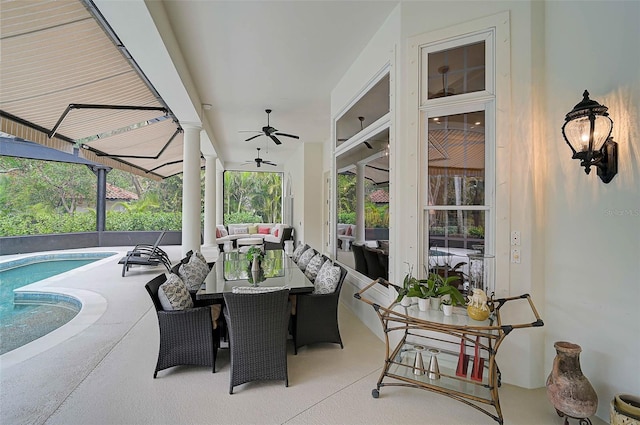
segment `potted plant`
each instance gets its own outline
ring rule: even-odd
[[[423,284],[427,281],[421,280],[413,279],[410,287],[407,294],[407,297],[413,297],[417,298],[418,306],[421,311],[426,311],[429,299],[429,289]]]
[[[246,253],[246,257],[251,265],[251,270],[256,271],[260,270],[260,263],[264,257],[264,253],[260,247],[256,246],[251,246]]]
[[[418,280],[412,276],[412,268],[410,268],[409,272],[404,278],[402,287],[397,289],[398,294],[396,302],[400,302],[402,306],[409,306],[411,303],[411,297],[416,296],[414,287]]]
[[[441,308],[445,316],[450,316],[452,315],[453,307],[451,298],[442,298],[441,301]]]
[[[429,296],[438,301],[432,301],[431,308],[439,308],[440,297],[447,296],[453,305],[463,305],[465,302],[464,298],[457,288],[457,286],[453,283],[460,279],[459,276],[455,276],[444,277],[437,273],[430,273],[427,281],[427,285],[430,291]]]

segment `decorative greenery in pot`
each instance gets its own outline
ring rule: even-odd
[[[265,258],[264,257],[264,253],[260,247],[256,246],[252,246],[247,250],[246,255],[246,257],[249,262],[251,262],[255,259],[259,260],[260,261]]]
[[[427,281],[432,283],[427,284],[433,288],[434,295],[431,296],[441,297],[449,294],[452,305],[465,305],[465,299],[459,291],[456,286],[452,285],[452,283],[458,280],[459,276],[450,276],[445,278],[436,273],[430,273]]]
[[[409,273],[405,275],[403,280],[403,284],[401,288],[396,287],[398,294],[396,302],[402,302],[403,305],[407,306],[411,303],[409,302],[410,297],[418,296],[415,287],[418,283],[418,279],[414,278],[412,274],[413,269],[410,265],[409,269]]]

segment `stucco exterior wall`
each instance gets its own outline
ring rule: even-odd
[[[530,388],[543,386],[554,356],[553,342],[565,339],[583,346],[582,367],[600,396],[598,417],[608,418],[608,405],[615,392],[640,393],[640,368],[634,356],[640,349],[640,312],[635,306],[640,296],[640,190],[639,110],[640,100],[640,54],[636,46],[640,35],[640,2],[464,2],[402,2],[332,92],[332,113],[334,117],[390,58],[396,58],[395,69],[398,92],[392,105],[396,110],[393,125],[391,195],[401,207],[392,218],[391,242],[395,252],[396,280],[403,275],[402,262],[416,262],[419,210],[417,203],[417,141],[408,139],[408,73],[413,71],[407,61],[407,41],[413,36],[502,13],[509,14],[510,69],[507,106],[498,112],[498,149],[505,149],[497,165],[499,199],[498,236],[503,237],[513,230],[521,231],[521,264],[506,263],[501,279],[507,279],[506,291],[512,295],[530,292],[545,322],[545,327],[512,333],[506,340],[498,356],[503,381]],[[565,115],[580,100],[583,89],[589,89],[593,98],[607,105],[615,126],[613,136],[620,144],[619,174],[605,186],[594,174],[586,176],[564,142],[560,131]],[[359,317],[368,322],[368,313],[361,311]],[[353,288],[361,283],[351,277]]]

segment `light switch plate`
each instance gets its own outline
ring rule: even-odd
[[[521,239],[520,232],[518,231],[512,231],[511,234],[511,245],[514,246],[520,246],[521,244]]]
[[[518,264],[521,262],[520,249],[516,248],[512,248],[511,251],[511,263],[515,263]]]

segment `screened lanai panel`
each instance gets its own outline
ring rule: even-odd
[[[60,141],[84,142],[87,137],[109,134],[166,116],[167,112],[163,101],[128,58],[124,47],[117,44],[81,0],[23,1],[0,0],[1,11],[0,22],[1,57],[0,64],[0,110],[3,120],[13,120],[20,126],[33,128],[49,136],[55,131],[55,137],[33,137],[37,142],[60,150]],[[114,156],[95,156],[89,151],[82,151],[86,158],[131,172],[132,161],[120,159]],[[71,104],[114,106],[128,109],[96,108],[72,108],[64,115]],[[128,132],[128,143],[135,146],[140,138],[134,135],[137,130]],[[160,151],[169,137],[154,148],[147,146],[149,151]],[[176,157],[168,158],[166,162],[182,160],[181,151]],[[134,172],[145,175],[144,170],[133,168]],[[136,107],[155,108],[154,110],[141,110]],[[104,153],[113,154],[105,147]]]

